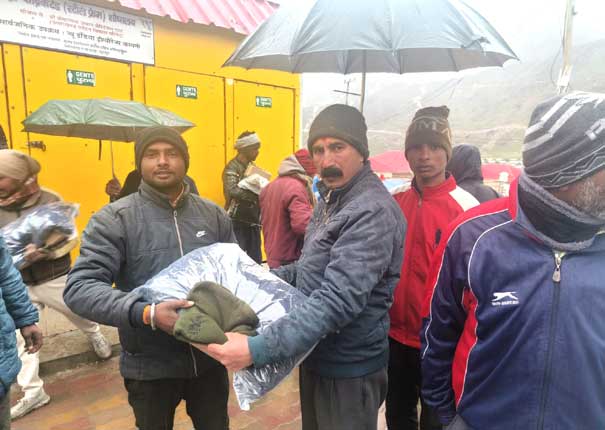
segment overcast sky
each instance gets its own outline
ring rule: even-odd
[[[541,59],[555,57],[559,50],[565,15],[566,0],[465,0],[491,23],[523,61],[530,61],[537,57]],[[576,0],[576,13],[573,31],[573,44],[580,44],[605,38],[605,0]],[[313,98],[317,92],[331,92],[334,88],[344,88],[344,76],[333,74],[303,74],[303,106],[306,96]],[[444,79],[433,74],[420,74],[413,77],[409,74],[405,79]],[[359,78],[353,74],[355,80],[359,86]],[[282,3],[300,0],[281,0]],[[372,1],[370,0],[350,0],[354,1]],[[546,49],[549,52],[540,52]]]

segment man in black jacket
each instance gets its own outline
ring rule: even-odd
[[[258,157],[261,143],[257,134],[252,131],[244,131],[238,138],[234,146],[238,153],[225,167],[222,175],[223,183],[223,190],[226,202],[225,206],[233,222],[233,229],[239,245],[253,260],[260,264],[262,260],[260,230],[260,217],[259,196],[248,190],[238,187],[239,182],[244,179],[246,170]]]
[[[273,272],[309,297],[306,302],[268,327],[261,335],[250,337],[228,332],[229,341],[223,345],[213,344],[202,348],[233,371],[252,364],[257,366],[302,354],[315,347],[300,367],[300,390],[303,430],[376,430],[379,406],[386,398],[388,349],[389,309],[400,274],[406,226],[401,211],[366,161],[369,155],[365,118],[357,109],[343,105],[331,105],[314,119],[309,131],[308,148],[322,179],[319,185],[321,198],[308,226],[301,257],[296,263],[278,268]]]
[[[457,185],[472,195],[481,203],[500,197],[496,191],[483,183],[481,155],[479,149],[472,145],[462,144],[454,147],[452,151],[452,155],[447,165],[446,170],[454,176]]]
[[[175,409],[183,398],[187,404],[187,412],[197,429],[223,430],[228,428],[227,404],[229,389],[226,369],[215,361],[172,336],[178,309],[191,305],[186,300],[179,300],[151,303],[133,290],[173,262],[192,250],[218,242],[235,242],[231,222],[223,209],[207,200],[191,194],[188,185],[183,182],[189,162],[189,156],[186,143],[176,131],[165,127],[154,127],[143,132],[136,141],[136,164],[143,178],[139,191],[104,207],[92,217],[83,235],[81,253],[69,275],[64,297],[67,304],[74,312],[101,323],[118,327],[122,349],[120,368],[139,430],[172,430]]]

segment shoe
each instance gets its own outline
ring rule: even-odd
[[[112,353],[111,346],[107,340],[101,332],[97,332],[88,336],[89,340],[93,347],[95,353],[99,358],[104,359],[111,357]]]
[[[23,416],[31,412],[36,409],[48,404],[50,400],[50,395],[49,397],[42,388],[35,396],[29,398],[25,397],[19,400],[10,410],[11,420],[14,420]]]

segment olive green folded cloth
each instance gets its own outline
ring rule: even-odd
[[[185,342],[207,344],[215,343],[223,344],[228,340],[224,332],[236,332],[248,335],[256,335],[255,329],[259,323],[258,317],[249,305],[234,295],[231,291],[219,284],[212,282],[204,281],[195,285],[188,295],[187,299],[196,303],[192,307],[181,310],[174,328],[174,336],[178,339]]]

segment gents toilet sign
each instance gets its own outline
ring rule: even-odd
[[[95,72],[88,72],[84,71],[72,70],[68,69],[66,72],[67,83],[71,85],[75,85],[88,86],[94,87],[96,84]]]

